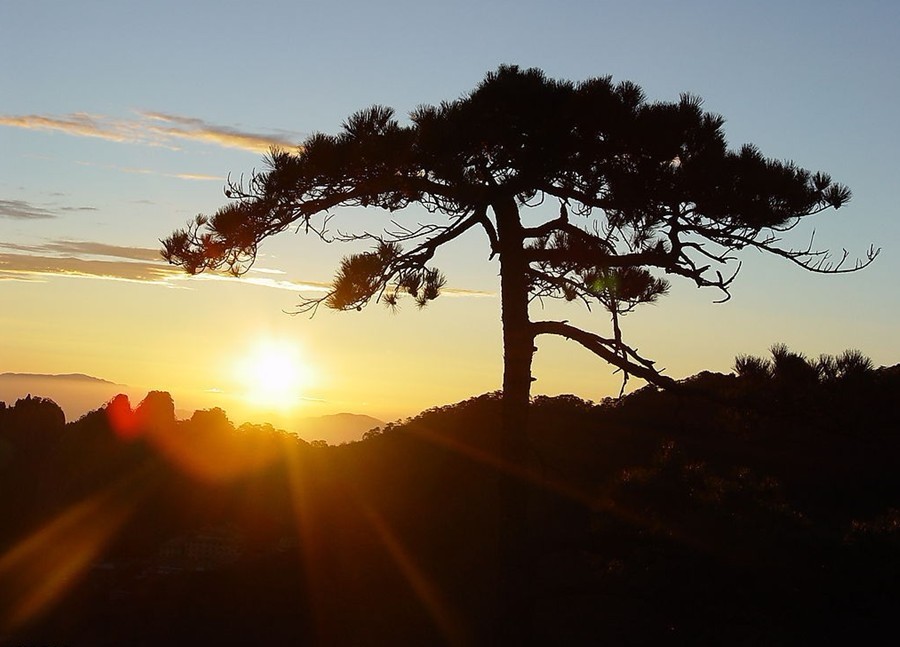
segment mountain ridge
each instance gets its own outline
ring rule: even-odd
[[[9,391],[0,390],[0,402],[13,403],[26,395],[20,384],[30,382],[27,395],[50,399],[68,413],[66,419],[75,420],[89,413],[103,408],[109,400],[125,390],[134,407],[144,398],[136,396],[135,389],[115,382],[82,373],[58,374],[0,372],[0,386],[6,384]],[[308,442],[320,440],[333,446],[360,440],[367,431],[385,425],[384,421],[369,415],[344,411],[338,413],[299,417],[290,426],[290,431]],[[196,410],[191,409],[175,409],[176,416],[181,419],[189,419]],[[65,384],[81,393],[63,393],[56,391],[52,386]],[[97,401],[93,404],[87,404],[88,399]]]
[[[125,386],[119,383],[82,373],[66,373],[58,374],[36,373],[5,372],[0,374],[0,379],[40,379],[63,380],[71,380],[94,384],[103,384],[119,386]]]
[[[384,421],[365,414],[359,414],[347,412],[306,417],[298,420],[296,426],[296,433],[307,441],[318,440],[324,440],[330,444],[341,444],[360,440],[366,431],[385,425]]]

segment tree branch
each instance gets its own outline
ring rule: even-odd
[[[621,370],[627,375],[633,375],[659,387],[674,390],[679,389],[679,384],[671,378],[660,373],[653,368],[653,362],[638,355],[636,351],[623,343],[612,339],[607,339],[593,333],[574,327],[563,321],[538,321],[531,324],[534,335],[547,334],[561,336],[577,342],[596,355]]]
[[[527,228],[523,228],[523,237],[528,238],[538,238],[547,236],[556,231],[563,229],[569,222],[567,209],[564,201],[560,201],[560,213],[558,217],[543,224],[536,227]]]

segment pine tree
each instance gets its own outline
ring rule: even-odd
[[[375,106],[350,116],[337,135],[313,134],[294,151],[272,150],[265,171],[226,187],[230,202],[211,217],[202,216],[164,241],[164,258],[192,273],[225,269],[239,276],[253,264],[263,239],[295,227],[330,241],[371,239],[372,250],[345,257],[326,296],[301,302],[300,311],[314,311],[321,304],[340,310],[359,309],[375,299],[393,307],[405,296],[423,306],[439,295],[446,278],[430,264],[436,251],[474,228],[485,232],[491,258],[499,259],[504,358],[503,387],[505,452],[508,461],[522,461],[536,336],[555,335],[574,340],[618,369],[659,386],[674,387],[676,383],[625,342],[620,325],[622,315],[665,294],[673,275],[719,290],[724,301],[740,266],[734,254],[747,247],[772,253],[815,273],[838,273],[858,270],[872,262],[879,250],[870,247],[864,259],[848,265],[846,252],[836,260],[824,249],[783,247],[781,236],[808,216],[847,204],[851,191],[824,174],[766,158],[751,144],[730,151],[723,133],[723,118],[702,110],[700,98],[686,94],[672,102],[648,102],[639,86],[605,77],[577,83],[549,79],[539,70],[505,66],[490,74],[469,94],[457,100],[416,109],[403,124],[389,107]],[[434,214],[434,221],[412,229],[398,227],[376,235],[344,236],[328,232],[332,210],[346,206],[377,207],[392,212],[418,203]],[[610,315],[611,331],[604,336],[561,321],[531,320],[530,301],[551,298],[598,305]],[[525,226],[522,213],[548,201],[554,202],[553,217],[536,226]],[[509,490],[510,516],[521,517],[522,497]]]

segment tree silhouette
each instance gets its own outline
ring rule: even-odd
[[[851,191],[827,176],[766,158],[751,144],[733,152],[726,147],[721,117],[702,111],[699,98],[685,94],[676,102],[647,102],[639,86],[603,77],[576,84],[548,79],[541,71],[507,66],[487,75],[472,93],[456,101],[417,108],[403,126],[390,108],[374,106],[348,117],[338,135],[314,134],[293,151],[273,150],[266,161],[269,170],[228,185],[226,195],[233,200],[211,217],[201,216],[163,241],[163,257],[193,273],[222,268],[241,275],[253,264],[261,241],[294,225],[329,241],[371,239],[374,250],[345,257],[329,292],[322,298],[303,300],[298,311],[313,311],[321,304],[340,310],[358,309],[374,299],[394,307],[405,293],[422,306],[438,296],[446,280],[430,263],[437,249],[476,227],[487,235],[491,258],[499,258],[504,349],[504,397],[518,409],[528,400],[535,337],[556,334],[576,341],[623,372],[665,387],[673,383],[623,340],[619,317],[665,294],[669,283],[655,274],[683,276],[701,287],[716,287],[725,298],[740,266],[733,252],[749,247],[775,254],[816,273],[851,272],[869,264],[880,250],[869,248],[866,259],[847,266],[847,251],[834,260],[826,249],[782,247],[781,236],[807,216],[846,204]],[[342,206],[372,206],[394,211],[420,203],[439,217],[412,230],[399,225],[377,234],[345,235],[328,231],[332,209]],[[599,305],[611,315],[612,333],[605,337],[559,321],[531,321],[528,302],[546,297]],[[550,199],[558,203],[558,214],[536,226],[525,226],[522,213]]]
[[[879,250],[870,247],[864,259],[847,265],[847,252],[835,259],[825,250],[784,246],[781,236],[808,216],[846,204],[851,191],[824,174],[766,158],[752,145],[729,151],[722,130],[724,119],[702,110],[700,98],[685,94],[675,102],[648,102],[639,86],[602,77],[578,83],[548,79],[540,70],[505,66],[490,74],[469,94],[453,102],[417,108],[402,125],[390,108],[377,105],[348,117],[338,135],[313,134],[294,151],[273,150],[266,160],[267,170],[226,186],[230,202],[211,217],[201,216],[163,241],[163,258],[192,272],[225,269],[239,276],[251,266],[263,239],[295,226],[328,241],[371,240],[373,250],[345,257],[325,297],[304,300],[297,309],[314,312],[321,303],[338,310],[359,309],[374,299],[393,307],[406,294],[422,307],[438,296],[446,280],[431,264],[435,251],[472,229],[481,229],[487,238],[490,259],[499,259],[504,358],[503,385],[503,432],[508,459],[524,457],[524,434],[532,378],[531,367],[537,335],[555,335],[574,340],[624,373],[668,388],[676,383],[624,341],[619,318],[641,304],[653,302],[669,289],[665,274],[683,277],[702,287],[718,288],[724,301],[740,266],[734,253],[748,247],[774,254],[816,273],[837,273],[858,270],[873,261]],[[417,203],[436,215],[433,221],[411,228],[395,223],[379,233],[346,235],[328,230],[333,209],[343,206],[378,207],[393,212]],[[549,298],[599,305],[611,318],[611,332],[604,336],[561,321],[531,320],[529,302]],[[545,216],[540,225],[525,224],[526,211]]]
[[[837,356],[823,354],[813,360],[800,353],[792,351],[783,343],[776,343],[770,349],[772,360],[743,354],[736,357],[733,369],[739,377],[756,382],[777,381],[784,383],[826,383],[842,380],[869,377],[875,369],[873,361],[857,349],[849,349]]]

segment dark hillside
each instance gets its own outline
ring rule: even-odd
[[[900,367],[855,372],[702,374],[683,382],[680,394],[647,389],[596,406],[571,396],[535,398],[531,408],[530,455],[526,464],[510,465],[499,452],[500,397],[488,394],[369,432],[363,441],[336,447],[311,446],[263,424],[234,428],[222,411],[199,412],[189,421],[176,422],[165,394],[152,394],[121,424],[110,407],[63,426],[51,402],[36,399],[0,409],[0,462],[3,496],[0,571],[0,644],[135,645],[182,644],[493,644],[499,553],[497,474],[513,473],[529,484],[529,532],[522,538],[533,563],[530,617],[522,619],[538,644],[801,644],[868,641],[893,627],[900,589]],[[70,580],[34,610],[22,606],[62,565],[73,568]],[[89,556],[78,565],[49,555],[74,556],[77,548]],[[190,552],[200,545],[213,556]]]

